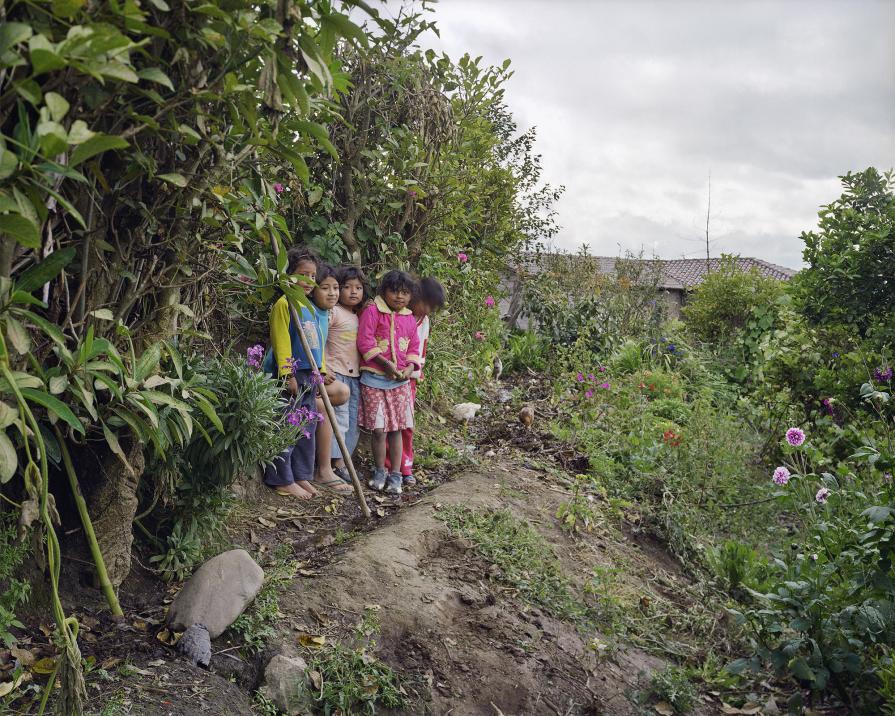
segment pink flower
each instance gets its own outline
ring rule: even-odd
[[[586,398],[590,398],[593,397],[594,393],[592,389],[591,391],[590,389],[585,392],[585,396]]]
[[[489,308],[493,308],[495,305],[495,299],[491,296],[489,295],[485,300],[485,305]]]
[[[478,331],[474,333],[474,338],[479,341],[484,341],[486,337],[484,333],[480,331]]]
[[[583,382],[584,380],[584,376],[582,372],[578,372],[576,378],[577,381],[579,382]]]
[[[607,370],[605,366],[600,366],[599,368],[599,372],[603,373]]]
[[[789,444],[795,447],[801,446],[805,440],[805,432],[796,427],[792,427],[786,431],[786,438]]]
[[[611,388],[611,384],[608,382],[604,382],[599,385],[600,388],[605,390],[609,390]]]
[[[589,373],[587,377],[589,381],[593,382],[596,379],[594,375],[595,374]]]
[[[786,485],[791,477],[791,473],[786,467],[780,466],[775,469],[773,475],[773,480],[775,484],[780,485]]]
[[[829,497],[832,493],[828,488],[822,486],[817,492],[815,498],[818,503],[822,504],[826,504]]]
[[[279,194],[283,193],[285,189],[283,184],[278,182],[277,182],[273,184],[273,188],[276,193]]]
[[[464,264],[468,262],[469,258],[467,254],[463,252],[459,252],[457,255],[457,258],[460,263],[464,263]]]

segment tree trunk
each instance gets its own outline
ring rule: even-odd
[[[133,476],[112,452],[104,455],[99,466],[99,479],[91,481],[94,488],[87,498],[88,508],[111,583],[117,591],[130,571],[131,563],[131,549],[133,541],[132,527],[138,506],[137,490],[145,465],[141,444],[132,438],[122,442],[122,447],[134,472]]]

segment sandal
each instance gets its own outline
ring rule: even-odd
[[[319,482],[314,481],[314,484],[317,488],[331,493],[343,495],[351,494],[352,489],[338,477],[330,480]]]
[[[334,467],[333,471],[341,480],[350,485],[353,484],[349,473],[346,467]]]

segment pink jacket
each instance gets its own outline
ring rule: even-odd
[[[381,297],[377,297],[373,303],[365,309],[359,319],[357,347],[361,355],[361,370],[384,376],[384,371],[374,359],[378,356],[382,356],[393,363],[399,372],[412,363],[418,370],[421,366],[420,347],[416,321],[411,311],[406,308],[397,313],[391,310]]]

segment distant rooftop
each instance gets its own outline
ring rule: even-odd
[[[650,264],[659,263],[661,271],[658,287],[666,289],[689,290],[700,284],[708,272],[720,269],[722,258],[712,258],[707,263],[706,259],[632,259]],[[749,257],[735,257],[736,264],[743,272],[755,269],[763,276],[782,281],[792,278],[797,272],[791,269],[760,259]],[[601,274],[614,274],[617,258],[611,257],[566,255],[568,259],[592,262]],[[531,254],[524,261],[524,267],[534,274],[541,268],[540,258],[559,258],[558,254],[540,255]]]

